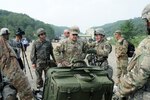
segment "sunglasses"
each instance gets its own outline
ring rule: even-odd
[[[74,36],[78,36],[78,34],[71,34]]]
[[[41,36],[45,35],[45,33],[40,33],[42,34],[38,34]]]
[[[100,35],[103,36],[102,34],[93,34],[96,36]]]

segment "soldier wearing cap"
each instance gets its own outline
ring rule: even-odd
[[[114,34],[115,37],[117,41],[115,48],[115,53],[117,60],[116,59],[117,67],[117,77],[116,82],[115,80],[116,85],[120,82],[120,78],[125,74],[127,73],[128,58],[127,52],[128,48],[128,42],[123,38],[121,34],[122,32],[120,30],[116,30]]]
[[[118,83],[118,87],[115,88],[115,92],[114,99],[116,99],[118,100],[118,98],[125,97],[125,96],[129,97],[128,100],[150,100],[150,4],[146,6],[142,13],[142,18],[146,21],[147,25],[147,30],[148,36],[143,40],[141,42],[137,48],[135,52],[135,54],[131,60],[127,68],[127,74],[124,75],[124,77],[122,77],[119,84]]]
[[[58,67],[67,67],[68,65],[68,68],[71,64],[73,59],[84,60],[84,56],[85,58],[84,54],[83,54],[86,48],[86,44],[85,46],[84,42],[81,42],[78,37],[78,35],[80,31],[78,27],[74,26],[69,29],[70,33],[69,38],[62,42],[59,42],[59,45],[54,49],[54,53]]]
[[[15,39],[9,40],[9,43],[10,45],[14,50],[17,56],[17,58],[22,70],[24,69],[24,66],[20,55],[21,51],[24,52],[25,52],[25,49],[23,44],[22,43],[22,35],[24,35],[22,30],[19,28],[15,35],[16,35]],[[21,30],[21,31],[20,32],[20,30]],[[23,53],[22,52],[22,54],[23,54]]]
[[[109,55],[112,50],[112,47],[108,42],[105,36],[105,32],[103,28],[99,28],[95,29],[94,35],[96,40],[94,43],[89,44],[90,49],[89,48],[88,53],[89,51],[90,50],[94,51],[95,49],[95,61],[97,62],[94,62],[94,66],[98,66],[104,69],[104,70],[108,70],[110,78],[111,76],[112,78],[112,69],[110,65],[109,67],[108,61],[107,59]],[[93,60],[92,58],[91,60]]]
[[[43,73],[43,70],[46,75],[47,70],[51,67],[52,61],[50,58],[50,55],[53,59],[55,63],[55,59],[53,53],[53,47],[51,43],[51,42],[46,40],[46,33],[44,29],[43,28],[39,28],[37,31],[38,39],[33,43],[31,51],[30,58],[32,63],[32,67],[36,70],[35,71],[37,78],[36,85],[37,83],[37,88],[39,88],[43,87],[42,71]],[[53,67],[55,67],[54,65]]]
[[[33,97],[30,85],[27,78],[23,72],[20,68],[20,66],[16,58],[17,58],[17,56],[14,51],[11,47],[8,42],[9,36],[10,33],[8,28],[2,28],[0,31],[0,80],[2,84],[0,84],[0,89],[2,93],[2,97],[1,100],[17,100],[16,95],[17,93],[17,91],[20,98],[20,100],[32,100]]]

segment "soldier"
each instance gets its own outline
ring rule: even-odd
[[[69,29],[65,29],[63,33],[64,36],[61,40],[61,42],[66,41],[64,40],[68,39],[70,34]]]
[[[67,39],[68,38],[70,34],[69,29],[65,29],[64,32],[64,39]]]
[[[111,66],[108,65],[108,61],[107,59],[109,55],[112,50],[112,47],[108,42],[105,36],[105,32],[104,29],[100,28],[96,28],[98,29],[95,29],[94,35],[96,40],[94,43],[89,44],[90,47],[91,48],[87,51],[91,53],[94,52],[95,52],[94,59],[91,57],[92,59],[90,60],[96,60],[92,63],[91,63],[92,65],[101,67],[102,68],[105,70],[108,70],[110,78],[111,76],[112,78],[112,70]],[[92,48],[94,49],[90,49]],[[89,51],[91,50],[91,52]]]
[[[142,16],[143,19],[146,20],[147,26],[148,36],[143,40],[141,42],[137,48],[135,52],[135,54],[131,60],[127,68],[127,74],[125,74],[123,78],[121,78],[120,82],[115,90],[115,94],[114,99],[116,99],[118,100],[119,97],[122,97],[129,96],[129,100],[150,100],[150,4],[148,5],[147,5],[143,11]]]
[[[52,60],[50,59],[50,55],[53,59],[55,63],[55,59],[53,53],[53,47],[51,43],[51,42],[46,40],[46,33],[44,29],[42,28],[40,28],[37,30],[38,40],[37,40],[33,43],[30,57],[32,63],[32,67],[36,70],[35,71],[37,78],[36,85],[37,83],[37,88],[39,88],[43,87],[43,86],[42,72],[44,71],[45,75],[47,71],[51,66],[51,62]]]
[[[128,42],[122,37],[121,32],[120,30],[116,30],[114,34],[117,41],[115,49],[115,53],[117,60],[116,59],[117,67],[117,78],[115,84],[116,82],[116,86],[120,81],[121,76],[122,76],[127,73],[128,58],[127,52],[128,48]]]
[[[17,58],[22,70],[24,69],[24,64],[23,64],[20,54],[22,50],[22,54],[24,54],[25,50],[21,40],[22,40],[22,35],[24,35],[24,32],[19,30],[21,29],[19,27],[19,29],[16,33],[16,35],[15,39],[9,40],[9,43],[10,45],[14,50],[16,52]],[[22,55],[23,57],[25,56],[23,55]]]
[[[14,50],[10,47],[10,45],[8,44],[7,40],[9,39],[9,34],[11,33],[9,31],[8,28],[3,28],[0,30],[0,74],[1,74],[1,77],[3,81],[3,77],[5,77],[5,79],[7,79],[10,83],[7,82],[7,84],[4,84],[4,86],[3,85],[1,89],[2,89],[2,95],[3,95],[3,98],[4,100],[15,100],[17,98],[13,97],[14,96],[14,94],[11,94],[12,91],[14,90],[15,87],[17,91],[20,98],[20,100],[32,100],[33,96],[32,96],[32,91],[31,91],[31,88],[27,78],[24,74],[20,68],[20,66],[16,58],[17,58],[15,53]],[[5,85],[7,86],[5,89]],[[2,88],[4,88],[3,90]],[[8,85],[9,84],[9,85]],[[10,93],[10,94],[9,93]]]
[[[66,67],[71,66],[72,62],[73,59],[84,60],[85,57],[83,53],[84,53],[85,49],[85,45],[84,42],[80,41],[78,37],[78,35],[80,31],[78,27],[71,27],[70,30],[70,34],[69,38],[64,41],[59,43],[59,44],[54,50],[56,61],[59,67],[64,67],[64,66]]]

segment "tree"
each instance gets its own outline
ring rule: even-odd
[[[136,34],[135,33],[134,29],[135,29],[133,22],[130,20],[128,20],[124,22],[125,23],[121,25],[120,28],[125,39],[130,40],[134,38]]]

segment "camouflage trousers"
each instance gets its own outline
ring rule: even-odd
[[[117,62],[117,79],[116,83],[119,83],[120,78],[127,73],[128,59],[117,59],[116,64]]]
[[[0,99],[1,100],[18,100],[17,97],[17,90],[12,86],[8,84],[9,85],[6,85],[4,86],[2,91],[1,94],[2,99]]]
[[[44,78],[46,75],[47,70],[51,67],[47,64],[45,63],[39,63],[41,64],[37,64],[37,66],[35,70],[36,78],[37,76],[36,82],[37,88],[39,88],[43,87],[43,82],[42,75],[44,70]]]

